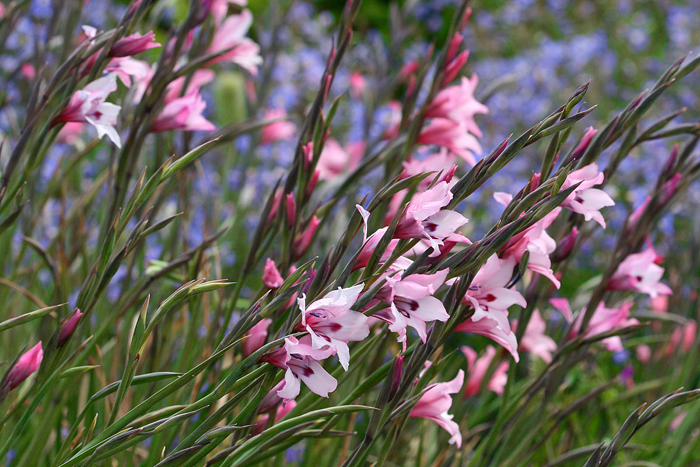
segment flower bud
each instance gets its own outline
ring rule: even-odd
[[[112,47],[109,52],[109,57],[126,57],[134,55],[150,49],[160,47],[161,45],[155,42],[155,35],[153,31],[149,31],[147,34],[142,36],[140,33],[136,33],[118,40]]]
[[[298,234],[295,240],[293,247],[294,256],[297,258],[301,257],[308,249],[314,236],[316,230],[320,224],[320,220],[314,215],[310,221],[306,229]]]
[[[42,342],[40,341],[33,347],[26,352],[20,357],[15,365],[9,370],[4,379],[4,383],[2,388],[0,388],[0,394],[6,391],[10,391],[17,387],[33,373],[37,371],[39,368],[43,358],[43,351]]]
[[[267,258],[263,273],[262,279],[263,283],[267,288],[271,289],[275,289],[279,287],[284,283],[284,279],[279,272],[273,260],[269,258]]]
[[[71,316],[66,320],[61,329],[58,339],[57,346],[58,348],[62,347],[66,343],[73,333],[83,314],[80,309],[76,309],[72,316]]]
[[[568,234],[560,241],[551,257],[552,262],[557,263],[566,260],[571,254],[577,242],[579,231],[577,227],[573,227],[572,231]]]
[[[248,338],[243,343],[243,353],[245,357],[247,357],[262,347],[266,340],[269,326],[272,322],[272,319],[265,318],[260,321],[250,329],[247,333]]]
[[[286,221],[288,229],[292,229],[294,225],[296,216],[296,208],[293,193],[289,193],[285,195]]]

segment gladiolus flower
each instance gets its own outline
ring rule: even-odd
[[[496,350],[492,345],[487,346],[485,354],[479,358],[477,352],[473,349],[467,346],[463,346],[459,349],[465,354],[468,364],[469,377],[467,381],[464,393],[465,398],[475,395],[479,392],[480,388],[493,359],[496,355]],[[507,382],[507,373],[509,366],[509,362],[503,361],[497,367],[487,384],[486,389],[490,390],[499,395],[501,395]]]
[[[464,383],[464,370],[459,370],[457,376],[449,382],[437,383],[429,387],[410,412],[409,417],[414,418],[423,418],[434,421],[451,435],[449,442],[451,444],[456,444],[458,448],[461,447],[462,437],[458,424],[452,420],[453,416],[448,413],[452,403],[451,394],[459,393]]]
[[[83,89],[74,93],[67,107],[54,120],[53,124],[68,122],[86,122],[94,126],[100,138],[106,134],[117,147],[121,147],[120,137],[114,126],[117,122],[117,118],[121,107],[104,101],[117,88],[116,79],[116,74],[111,73],[90,83]]]
[[[475,311],[471,318],[475,323],[486,317],[496,320],[502,329],[509,329],[510,325],[508,321],[508,308],[514,305],[527,306],[525,299],[520,293],[513,289],[506,288],[512,277],[514,268],[516,264],[513,259],[501,259],[496,255],[492,255],[476,274],[462,302],[471,303]]]
[[[355,170],[358,166],[364,152],[364,142],[361,142],[348,145],[348,151],[345,151],[335,139],[329,138],[325,143],[317,164],[316,169],[319,173],[319,179],[324,180],[331,180],[341,175],[344,175]]]
[[[344,289],[340,288],[327,294],[322,299],[314,301],[307,308],[305,294],[296,300],[302,313],[302,327],[311,335],[312,347],[316,349],[320,349],[330,346],[336,350],[341,365],[347,372],[350,356],[348,342],[364,340],[369,334],[369,319],[364,314],[350,309],[357,300],[363,289],[363,284]]]
[[[350,92],[352,96],[357,99],[361,98],[363,95],[367,85],[366,81],[362,74],[357,72],[353,72],[350,76]]]
[[[155,42],[155,35],[153,31],[149,31],[146,35],[141,35],[140,33],[136,33],[118,40],[112,47],[109,52],[109,57],[125,57],[134,55],[153,48],[161,47],[161,44]]]
[[[225,51],[223,54],[209,62],[210,65],[224,61],[228,61],[236,64],[247,70],[253,75],[257,75],[258,66],[263,63],[260,54],[260,46],[245,36],[252,24],[252,15],[248,9],[242,11],[239,15],[234,15],[227,17],[216,31],[207,53],[215,53]]]
[[[660,294],[669,295],[673,293],[670,287],[660,282],[665,269],[655,264],[660,257],[656,252],[653,247],[649,247],[642,252],[627,256],[620,264],[608,283],[607,288],[613,290],[634,290],[655,297]]]
[[[552,362],[552,352],[556,351],[557,345],[553,339],[545,334],[546,330],[546,323],[537,309],[535,309],[525,330],[520,342],[520,350],[531,353],[540,357],[547,363]]]
[[[264,144],[275,142],[275,141],[291,139],[294,135],[296,131],[296,125],[290,121],[281,120],[269,124],[263,127],[261,133],[261,143]],[[267,119],[281,118],[286,117],[285,111],[280,109],[270,109],[265,113],[264,118]]]
[[[481,147],[478,141],[474,135],[470,134],[464,124],[443,118],[434,118],[421,132],[417,142],[421,144],[441,146],[460,156],[472,166],[476,164],[475,154],[481,154]]]
[[[311,346],[311,336],[305,336],[299,341],[293,336],[285,339],[285,346],[268,354],[262,359],[273,365],[286,370],[283,388],[277,391],[278,396],[286,402],[293,400],[298,396],[301,388],[300,384],[302,380],[310,390],[321,397],[326,397],[337,388],[337,381],[323,368],[319,362],[335,354],[335,348],[329,345],[322,349],[317,349]]]
[[[213,131],[217,128],[210,122],[203,117],[202,113],[206,107],[206,103],[202,98],[198,89],[195,89],[182,97],[174,99],[165,105],[151,127],[151,132],[157,132],[174,130],[193,131]]]
[[[414,197],[409,204],[405,216],[398,224],[394,234],[394,238],[414,238],[425,239],[429,241],[434,250],[430,256],[434,257],[440,255],[440,247],[447,241],[466,242],[470,241],[460,234],[455,233],[455,230],[465,224],[468,220],[460,214],[451,210],[440,210],[451,201],[452,195],[448,183],[443,181],[437,184],[432,188]]]
[[[244,356],[247,357],[262,347],[267,337],[268,329],[273,320],[268,318],[264,318],[254,325],[246,334],[248,337],[243,343],[242,347]]]
[[[501,328],[496,320],[488,317],[476,322],[470,319],[462,323],[455,328],[456,331],[482,335],[493,340],[506,349],[513,357],[517,363],[519,360],[519,356],[517,351],[518,345],[515,334],[511,332],[510,328],[505,329]]]
[[[4,386],[0,392],[11,391],[17,387],[33,373],[39,369],[43,358],[43,353],[42,342],[38,342],[37,344],[22,355],[14,366],[8,372],[4,380]]]
[[[588,326],[585,331],[584,336],[590,337],[605,333],[612,330],[640,324],[635,318],[630,318],[630,310],[634,304],[632,301],[627,301],[617,308],[607,308],[603,302],[600,303],[590,319]],[[569,321],[572,316],[571,308],[567,299],[551,299],[550,302],[554,307],[561,311]],[[613,351],[619,351],[623,350],[622,342],[620,336],[613,336],[602,340],[608,350]],[[569,337],[573,338],[581,332],[581,326],[585,313],[585,307],[578,314],[574,323]]]
[[[685,354],[689,353],[692,349],[695,342],[697,331],[697,324],[695,320],[689,319],[683,327],[677,327],[672,334],[670,339],[665,349],[664,354],[666,357],[670,356],[680,347]]]
[[[585,167],[569,173],[566,180],[562,186],[562,189],[566,189],[580,182],[582,183],[565,199],[561,206],[577,213],[584,215],[585,220],[595,220],[605,229],[606,223],[600,211],[603,207],[612,206],[616,203],[601,189],[592,188],[593,186],[600,185],[604,180],[604,174],[598,171],[598,164],[592,163]]]
[[[426,118],[442,118],[451,120],[456,123],[462,125],[467,131],[480,138],[482,134],[474,119],[474,115],[488,113],[488,108],[476,100],[473,93],[478,83],[478,79],[477,75],[473,75],[471,79],[463,77],[459,85],[451,86],[439,92],[426,110]]]
[[[449,269],[445,269],[433,274],[412,274],[402,279],[393,277],[387,277],[387,285],[381,289],[376,298],[381,301],[390,305],[389,310],[384,310],[372,315],[389,323],[389,329],[399,334],[398,342],[403,342],[406,346],[406,330],[408,326],[416,330],[422,341],[426,342],[427,336],[426,323],[434,321],[446,322],[449,316],[440,300],[432,296],[445,282]]]

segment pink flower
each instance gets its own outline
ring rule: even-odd
[[[210,11],[215,20],[216,24],[220,24],[225,17],[227,16],[229,7],[230,4],[237,5],[243,7],[247,6],[247,0],[206,0],[210,2]]]
[[[387,230],[386,227],[378,230],[368,237],[367,235],[368,229],[367,222],[370,215],[369,211],[365,210],[362,206],[356,204],[356,207],[360,213],[363,219],[363,233],[364,231],[363,245],[362,249],[353,268],[353,270],[365,267],[368,263],[379,242]],[[380,259],[380,263],[382,264],[387,261],[398,243],[398,239],[392,239],[389,243],[387,248],[383,253]]]
[[[74,93],[68,105],[51,124],[70,122],[86,122],[94,126],[100,138],[106,134],[117,147],[121,147],[120,137],[114,126],[117,122],[117,118],[121,107],[104,101],[117,88],[116,79],[116,74],[111,73],[90,83],[83,89]]]
[[[467,346],[460,347],[468,362],[469,376],[463,396],[468,397],[478,394],[485,376],[496,354],[496,350],[492,345],[487,346],[485,354],[481,357],[477,359],[477,352],[473,349]],[[498,365],[485,388],[499,395],[501,395],[507,382],[507,373],[509,366],[509,362],[503,361]]]
[[[5,377],[4,386],[1,392],[10,391],[17,387],[33,373],[37,371],[39,368],[43,358],[43,352],[42,343],[38,342],[37,344],[22,355],[14,366],[9,371]]]
[[[641,344],[636,347],[635,351],[637,359],[642,363],[647,363],[651,360],[652,352],[650,347],[646,344]]]
[[[317,349],[311,346],[311,336],[304,336],[300,341],[292,336],[285,339],[285,344],[283,348],[276,350],[265,356],[263,361],[266,361],[273,365],[286,370],[283,388],[277,391],[278,396],[286,402],[294,400],[299,394],[301,388],[300,384],[302,380],[310,390],[321,397],[326,397],[337,388],[337,381],[323,368],[319,362],[335,354],[335,348],[328,346],[322,349]]]
[[[261,132],[261,143],[263,144],[275,142],[275,141],[291,139],[296,134],[296,126],[294,123],[284,120],[280,120],[264,126]],[[270,109],[265,114],[264,118],[267,119],[281,118],[286,117],[286,112],[281,109]]]
[[[289,401],[288,403],[279,405],[279,402],[276,406],[276,412],[275,421],[279,421],[285,417],[296,405],[296,401]],[[260,434],[265,428],[269,420],[269,414],[265,413],[263,415],[259,416],[252,430],[253,436]],[[261,408],[260,412],[263,412],[262,408],[265,404],[268,396],[273,395],[277,400],[281,402],[281,397],[280,399],[276,392],[283,388],[285,383],[282,380],[266,397],[261,404]],[[273,409],[269,409],[264,412],[269,412]]]
[[[488,108],[484,105],[478,102],[474,97],[474,91],[478,83],[478,79],[477,75],[473,75],[471,79],[463,77],[459,85],[451,86],[439,92],[426,110],[426,118],[442,118],[451,120],[456,123],[462,125],[468,132],[480,138],[482,134],[474,119],[474,115],[488,113]]]
[[[510,328],[505,329],[501,328],[496,320],[488,317],[475,322],[471,318],[462,323],[455,328],[456,331],[482,335],[493,340],[506,349],[513,357],[517,363],[519,360],[519,356],[517,351],[518,345],[515,334],[511,332]]]
[[[76,309],[72,316],[65,322],[59,334],[57,345],[58,348],[62,347],[68,340],[73,333],[83,314],[80,309]]]
[[[502,329],[510,329],[508,318],[508,309],[515,304],[523,307],[528,306],[523,296],[515,290],[506,287],[511,280],[516,262],[512,259],[500,259],[494,253],[476,274],[462,302],[471,304],[474,308],[474,313],[471,318],[475,323],[484,318],[494,319]]]
[[[520,342],[520,350],[531,353],[540,357],[547,363],[552,362],[552,352],[556,351],[557,345],[555,341],[550,337],[546,335],[546,323],[542,318],[538,310],[535,309],[525,330]]]
[[[248,337],[243,343],[242,348],[244,357],[247,357],[262,347],[265,342],[270,324],[272,324],[272,320],[268,318],[264,318],[254,325],[246,334]]]
[[[111,59],[105,68],[105,72],[115,73],[122,83],[127,87],[131,87],[131,78],[133,77],[136,82],[139,82],[149,77],[150,69],[147,63],[130,57],[119,57]]]
[[[448,413],[452,403],[452,399],[449,395],[458,393],[461,389],[464,383],[464,374],[463,370],[459,370],[457,376],[449,382],[437,383],[429,387],[413,408],[408,417],[415,418],[423,418],[434,421],[451,435],[449,442],[451,444],[456,444],[458,448],[461,447],[462,438],[459,425],[451,419],[454,417]]]
[[[377,295],[377,299],[390,305],[390,309],[381,311],[372,315],[389,323],[389,329],[399,334],[398,342],[406,343],[406,330],[408,326],[416,330],[422,341],[426,342],[427,336],[426,323],[434,321],[446,322],[449,318],[442,301],[432,296],[445,282],[449,269],[445,269],[433,274],[413,274],[401,279],[399,273],[391,277],[387,277],[387,284]]]
[[[581,140],[572,153],[571,160],[576,160],[582,156],[590,144],[590,143],[597,132],[592,126],[587,128],[584,134],[581,138]]]
[[[363,95],[367,85],[366,81],[362,74],[356,72],[352,72],[350,76],[350,92],[352,96],[357,99],[361,98]]]
[[[33,80],[36,76],[36,71],[35,67],[31,64],[27,62],[27,63],[22,64],[20,68],[20,72],[25,78],[29,80]]]
[[[347,372],[350,356],[348,342],[364,340],[369,334],[369,319],[364,314],[350,309],[357,300],[363,289],[363,284],[344,289],[340,288],[327,294],[322,299],[314,301],[307,308],[305,294],[296,300],[302,313],[302,326],[311,336],[312,348],[317,349],[322,349],[329,346],[335,350],[342,366]]]
[[[600,303],[591,318],[584,334],[585,337],[591,337],[617,329],[639,324],[635,318],[630,318],[630,310],[634,304],[632,301],[627,301],[617,308],[607,308],[603,302]],[[553,306],[561,311],[568,320],[572,315],[570,306],[567,299],[551,299],[550,302]],[[602,340],[608,350],[613,351],[619,351],[623,350],[622,342],[620,336],[614,336]],[[579,334],[581,326],[585,313],[585,307],[578,314],[575,320],[569,337],[572,338]]]
[[[57,135],[57,141],[65,143],[71,145],[75,145],[78,141],[80,135],[84,132],[84,128],[85,124],[78,122],[67,122],[59,131]]]
[[[260,54],[260,46],[245,36],[252,24],[252,15],[248,9],[242,11],[239,15],[234,15],[227,17],[216,31],[207,53],[215,53],[225,51],[223,54],[209,62],[210,65],[224,61],[228,61],[236,64],[247,70],[253,75],[257,75],[258,66],[263,63]]]
[[[556,208],[548,214],[534,225],[509,240],[501,251],[504,258],[512,258],[518,263],[526,251],[529,252],[528,264],[527,268],[535,273],[542,275],[547,278],[554,284],[556,288],[560,288],[560,281],[556,278],[552,269],[550,256],[556,249],[556,241],[545,231],[556,218],[561,211],[561,208]]]
[[[429,241],[434,250],[430,256],[434,257],[440,255],[440,248],[446,241],[469,242],[466,238],[460,234],[455,233],[455,230],[465,224],[468,220],[460,214],[451,210],[440,210],[452,200],[452,195],[448,183],[444,181],[437,184],[432,188],[414,197],[409,204],[405,216],[399,223],[394,234],[394,238],[414,238],[425,239]]]
[[[634,290],[655,297],[660,294],[669,295],[673,293],[670,287],[660,282],[665,269],[655,264],[660,257],[651,246],[642,252],[627,256],[620,264],[608,283],[607,288],[611,290]]]
[[[174,130],[193,131],[199,130],[204,131],[213,131],[217,128],[210,122],[203,117],[202,113],[206,107],[206,103],[202,98],[197,88],[182,97],[176,98],[164,106],[161,112],[156,118],[151,127],[151,132],[157,132]]]
[[[266,287],[271,289],[275,289],[279,287],[284,283],[284,279],[279,272],[273,260],[267,257],[263,273],[262,279],[263,283]]]
[[[670,356],[680,347],[685,354],[687,354],[692,351],[697,332],[697,324],[695,320],[689,319],[682,328],[678,327],[675,328],[665,349],[664,354],[667,358]]]
[[[118,40],[112,47],[109,52],[109,57],[125,57],[134,55],[150,49],[160,47],[161,45],[155,42],[155,35],[153,31],[149,31],[147,34],[142,36],[139,32]]]
[[[604,174],[598,171],[598,165],[593,163],[570,173],[561,188],[566,189],[580,182],[581,183],[567,198],[561,205],[563,207],[580,214],[584,215],[585,220],[595,220],[605,229],[606,223],[600,211],[603,207],[612,206],[616,203],[602,190],[591,187],[601,184],[604,180]]]
[[[417,175],[429,172],[436,172],[432,175],[430,175],[420,182],[418,186],[418,191],[423,191],[427,190],[437,174],[442,172],[443,176],[451,173],[455,167],[456,156],[443,148],[439,152],[431,154],[423,160],[413,159],[403,162],[404,171],[401,178],[408,178]]]
[[[324,145],[315,170],[319,171],[319,178],[323,180],[331,180],[341,175],[344,175],[355,170],[359,164],[364,152],[364,142],[355,143],[348,144],[348,151],[345,151],[335,139],[329,138]]]
[[[460,156],[472,166],[476,164],[475,154],[481,154],[481,147],[475,136],[471,134],[463,123],[458,123],[452,120],[444,118],[433,118],[427,126],[421,131],[417,142],[421,144],[441,146]]]
[[[213,81],[217,73],[211,70],[201,69],[195,71],[189,81],[184,94],[188,94],[198,90],[203,86]],[[183,95],[183,87],[185,83],[185,76],[173,80],[167,87],[165,99],[165,104],[169,103]],[[145,91],[145,86],[143,90]]]

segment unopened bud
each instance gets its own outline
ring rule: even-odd
[[[560,241],[551,257],[552,262],[557,263],[566,260],[571,254],[577,242],[579,231],[577,227],[573,227],[570,233],[568,234]]]
[[[66,343],[73,333],[83,314],[80,309],[76,309],[72,316],[65,321],[59,335],[57,345],[58,348],[62,347]]]

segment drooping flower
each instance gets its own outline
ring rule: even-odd
[[[10,369],[5,378],[3,388],[0,388],[0,393],[5,393],[5,391],[10,391],[17,387],[33,373],[39,369],[43,358],[43,353],[42,342],[40,341],[20,357],[15,365]]]
[[[302,327],[310,334],[312,345],[315,349],[321,349],[330,346],[336,350],[341,365],[347,372],[350,356],[348,342],[361,341],[369,335],[369,318],[359,312],[349,309],[357,300],[364,287],[361,283],[352,287],[344,289],[340,288],[327,294],[321,299],[315,301],[306,308],[306,299],[305,295],[297,299],[298,304],[302,314]]]
[[[261,133],[261,143],[264,144],[270,143],[281,140],[286,140],[292,138],[296,131],[296,125],[293,123],[285,120],[281,120],[269,124],[263,127]],[[286,117],[286,112],[281,109],[270,109],[265,114],[264,118],[267,119],[281,118]]]
[[[207,53],[213,53],[224,52],[223,54],[210,61],[209,65],[225,61],[234,63],[245,69],[253,75],[257,75],[258,67],[262,62],[259,45],[250,39],[245,37],[252,23],[253,17],[249,10],[245,9],[240,14],[227,17],[217,29]]]
[[[452,403],[451,394],[459,393],[464,383],[464,370],[459,370],[457,376],[449,382],[437,383],[429,387],[410,412],[409,417],[414,418],[422,418],[433,421],[446,430],[451,436],[449,443],[456,444],[458,448],[461,447],[462,437],[458,424],[452,420],[453,416],[448,413]]]
[[[304,336],[299,340],[291,336],[286,338],[284,347],[269,353],[261,359],[279,368],[286,370],[283,388],[277,391],[278,396],[286,402],[293,400],[299,395],[302,380],[310,390],[321,397],[326,397],[337,388],[337,381],[323,368],[319,362],[335,354],[335,348],[329,345],[319,350],[311,346],[311,336]]]
[[[153,31],[149,31],[146,35],[141,35],[140,33],[136,33],[118,40],[109,51],[109,57],[125,57],[134,55],[150,49],[160,47],[161,45],[155,42],[155,35]]]
[[[482,335],[493,340],[506,349],[513,357],[516,362],[519,362],[518,347],[518,342],[515,333],[511,332],[510,328],[505,329],[501,328],[496,320],[488,317],[475,322],[471,318],[466,320],[455,328],[456,331]]]
[[[463,235],[454,232],[468,221],[465,217],[454,211],[441,209],[452,200],[452,194],[447,181],[443,181],[413,198],[409,204],[404,216],[398,224],[394,234],[394,238],[415,238],[428,240],[434,250],[430,256],[434,257],[440,255],[440,248],[445,241],[470,242]]]
[[[580,182],[582,183],[565,199],[561,206],[577,213],[584,215],[585,220],[595,220],[605,229],[606,223],[600,211],[603,207],[614,206],[614,202],[607,193],[602,190],[593,187],[601,184],[604,180],[604,174],[598,171],[598,167],[596,163],[592,163],[582,168],[569,173],[566,180],[562,186],[562,189],[566,189]]]
[[[477,352],[470,347],[466,346],[459,347],[467,359],[469,375],[464,392],[464,397],[469,397],[475,395],[479,392],[484,378],[496,354],[496,349],[490,345],[486,347],[485,354],[478,358]],[[507,382],[507,373],[509,366],[509,361],[504,361],[499,363],[487,384],[486,389],[490,390],[499,395],[503,393],[504,388]]]
[[[649,246],[647,249],[639,253],[629,255],[622,261],[608,283],[607,288],[613,290],[634,290],[648,295],[652,297],[659,295],[669,295],[673,293],[670,287],[660,282],[665,270],[656,264],[660,257],[653,247]]]
[[[426,343],[427,335],[426,323],[434,321],[446,321],[450,318],[442,302],[433,295],[446,280],[449,269],[444,269],[434,274],[413,274],[403,278],[398,274],[386,278],[387,285],[381,289],[375,298],[389,305],[389,309],[380,311],[373,316],[389,323],[389,329],[399,334],[398,342],[403,342],[406,346],[406,330],[409,326],[416,330],[422,341]]]
[[[106,134],[117,147],[121,147],[121,141],[115,127],[121,106],[105,102],[107,97],[117,88],[116,79],[116,74],[111,73],[88,84],[85,88],[74,93],[68,105],[54,120],[52,124],[71,122],[85,122],[94,126],[100,138]]]
[[[242,348],[244,357],[247,357],[262,347],[267,337],[269,327],[272,323],[272,320],[268,318],[264,318],[254,325],[246,334],[248,337],[243,343]]]
[[[284,279],[281,275],[272,259],[267,258],[262,277],[263,284],[267,287],[271,289],[275,289],[279,287],[284,283]]]
[[[164,106],[161,112],[154,121],[151,127],[151,132],[157,132],[174,130],[191,131],[214,131],[216,128],[212,123],[205,119],[202,113],[206,107],[206,103],[203,99],[197,88],[182,97],[175,98]]]
[[[530,320],[520,341],[520,350],[531,353],[540,357],[547,363],[552,362],[552,352],[556,351],[557,345],[553,339],[545,334],[546,328],[546,323],[536,308],[532,314]]]
[[[515,290],[506,287],[512,278],[514,268],[516,264],[513,258],[501,259],[494,253],[476,274],[462,302],[471,304],[475,310],[471,318],[475,323],[484,318],[494,319],[502,329],[510,329],[508,318],[508,308],[516,304],[524,308],[527,304],[523,296]]]

